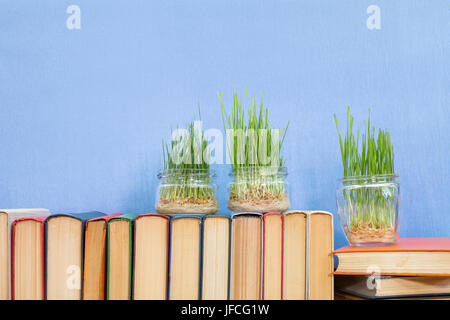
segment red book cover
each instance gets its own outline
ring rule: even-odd
[[[22,218],[16,220],[12,223],[11,244],[11,299],[15,301],[15,273],[14,268],[15,270],[15,231],[17,223],[21,221],[31,220],[40,222],[42,226],[42,237],[41,241],[42,245],[42,267],[43,291],[42,296],[44,301],[45,293],[45,243],[44,238],[45,230],[45,226],[44,222],[47,217],[28,217]]]
[[[395,244],[386,246],[372,247],[366,247],[346,246],[333,251],[334,254],[340,253],[363,252],[403,252],[407,251],[422,252],[450,252],[450,237],[432,237],[428,238],[399,238]]]
[[[450,237],[425,237],[423,238],[399,238],[395,244],[391,245],[375,247],[366,247],[346,246],[333,251],[334,254],[347,254],[357,252],[363,253],[402,252],[450,252]],[[448,274],[434,273],[388,273],[384,272],[383,275],[412,276],[448,276]],[[341,272],[337,271],[333,274],[339,275],[341,274],[346,275],[350,274],[359,275],[366,275],[369,273],[350,272]]]
[[[262,300],[267,299],[267,295],[265,292],[265,285],[266,274],[268,271],[267,265],[269,261],[266,261],[267,256],[266,255],[266,227],[266,220],[268,216],[276,215],[280,217],[281,221],[281,255],[280,259],[281,263],[280,266],[281,278],[280,287],[281,289],[279,298],[281,301],[283,294],[283,273],[284,239],[284,216],[279,212],[268,212],[263,215],[263,253],[262,276]]]

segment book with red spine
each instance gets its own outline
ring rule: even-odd
[[[30,217],[42,217],[47,216],[51,213],[48,209],[40,208],[22,208],[20,209],[0,209],[0,300],[7,300],[11,299],[11,243],[12,237],[11,233],[12,229],[12,223],[18,219]]]
[[[47,217],[24,217],[13,221],[11,229],[11,300],[43,300],[45,296],[45,243],[44,239],[45,229],[44,222]]]

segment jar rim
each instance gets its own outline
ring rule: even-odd
[[[343,177],[338,180],[341,182],[347,182],[361,180],[370,180],[385,179],[389,178],[392,179],[396,179],[400,176],[398,174],[394,173],[392,174],[381,174],[375,175],[355,176],[351,176]]]
[[[164,177],[180,175],[180,176],[185,175],[202,175],[212,177],[216,177],[216,173],[215,170],[211,169],[186,168],[184,169],[162,169],[158,171],[157,176],[160,179]]]
[[[246,166],[234,166],[232,165],[230,169],[230,173],[228,174],[233,177],[236,170],[236,169],[244,171],[259,170],[263,169],[261,170],[266,171],[264,170],[271,171],[271,170],[276,171],[273,173],[286,176],[288,174],[287,169],[287,167],[283,166],[266,166],[262,165]]]

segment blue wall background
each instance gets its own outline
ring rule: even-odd
[[[450,236],[449,182],[450,178],[450,53],[450,5],[448,1],[247,1],[36,1],[0,0],[0,207],[46,207],[55,212],[73,212],[97,209],[106,212],[146,212],[154,210],[156,175],[162,164],[160,146],[161,138],[169,138],[169,127],[185,123],[192,118],[200,102],[205,127],[222,128],[216,91],[220,89],[230,104],[234,88],[243,95],[247,86],[250,93],[260,96],[262,89],[273,119],[280,124],[292,120],[284,151],[288,162],[293,207],[335,211],[335,188],[342,171],[337,137],[332,115],[336,112],[343,123],[348,104],[361,127],[370,107],[375,125],[390,130],[395,147],[396,167],[401,183],[401,236]],[[66,9],[71,3],[81,7],[81,30],[68,30]],[[366,9],[373,3],[381,8],[381,30],[368,30]],[[218,166],[222,209],[226,212],[227,166]],[[336,215],[336,247],[346,244]]]

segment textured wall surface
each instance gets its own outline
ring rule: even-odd
[[[0,207],[46,207],[54,212],[98,210],[106,212],[146,212],[154,210],[156,174],[161,167],[161,140],[169,137],[170,128],[191,120],[200,102],[205,128],[222,128],[217,90],[221,90],[227,103],[231,103],[233,88],[243,95],[247,86],[250,94],[258,95],[264,90],[265,102],[271,109],[271,116],[279,125],[292,120],[284,151],[287,158],[293,208],[324,209],[336,213],[335,189],[342,170],[333,113],[337,113],[342,124],[348,104],[361,128],[370,107],[374,124],[389,130],[395,147],[396,167],[401,183],[401,236],[450,236],[450,115],[450,5],[448,1],[222,1],[34,1],[0,0]],[[227,166],[217,165],[222,212],[226,212]],[[81,9],[81,29],[68,29],[66,24],[71,15],[65,9],[74,4]],[[371,14],[365,11],[371,4],[380,7],[380,29],[370,30],[366,24]],[[346,243],[336,215],[336,247]]]

